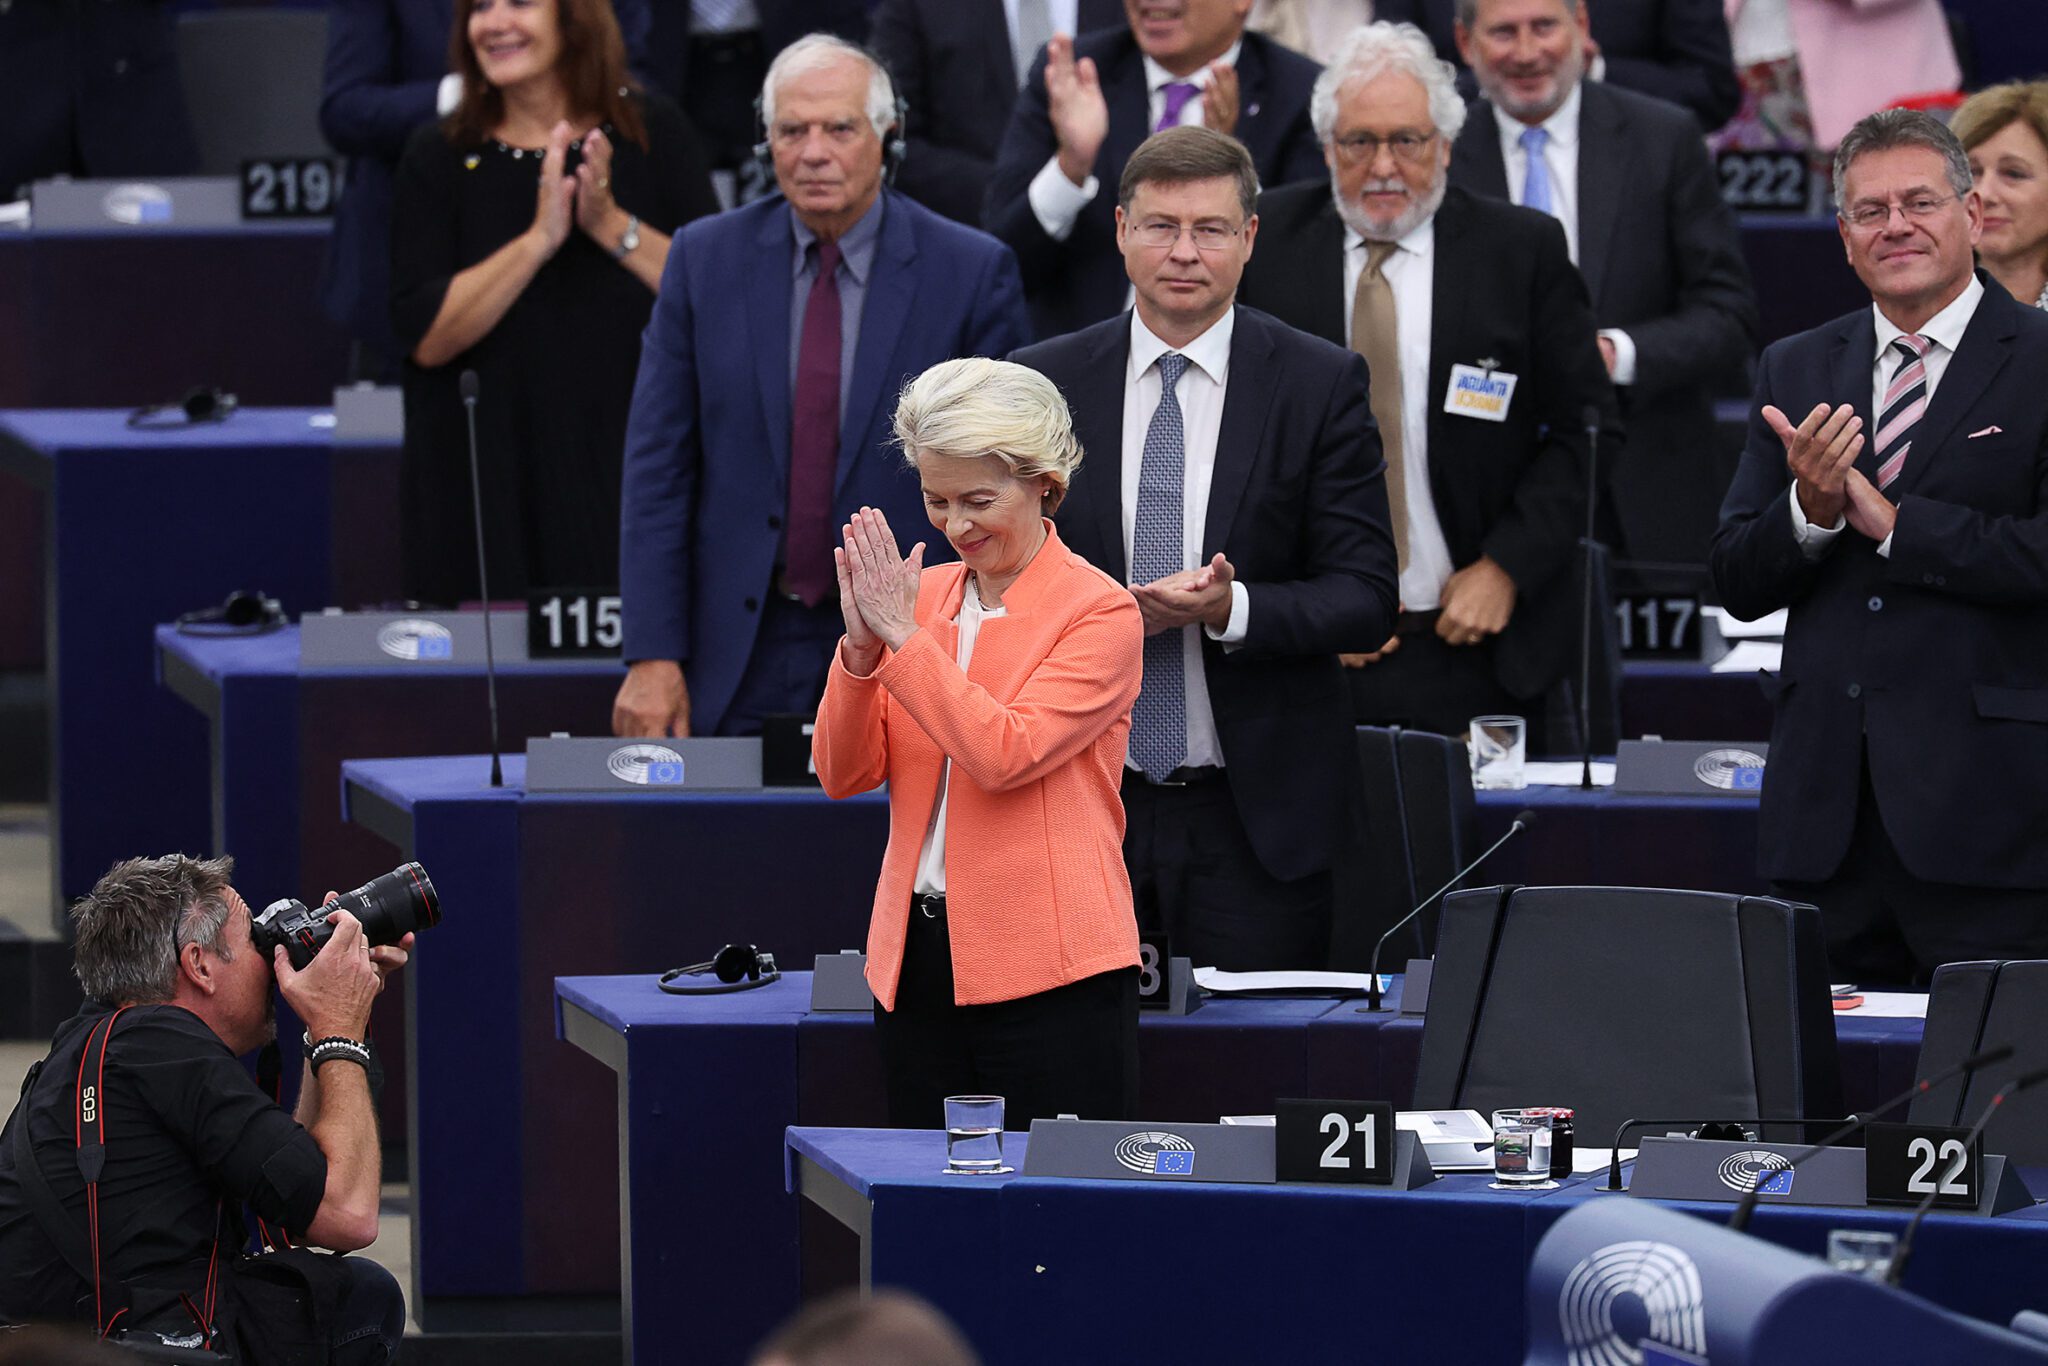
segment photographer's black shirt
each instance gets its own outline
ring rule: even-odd
[[[98,1186],[102,1274],[130,1285],[188,1285],[199,1299],[217,1238],[223,1262],[242,1251],[245,1239],[241,1204],[297,1237],[312,1222],[324,1195],[327,1161],[310,1134],[259,1089],[226,1045],[199,1018],[178,1006],[133,1007],[122,1016],[107,1050],[103,1094],[106,1161]],[[93,1318],[91,1286],[74,1273],[36,1219],[15,1170],[15,1127],[27,1118],[41,1170],[68,1215],[86,1229],[85,1185],[77,1163],[75,1094],[81,1054],[91,1028],[111,1008],[91,1002],[58,1030],[41,1072],[0,1133],[0,1319]]]

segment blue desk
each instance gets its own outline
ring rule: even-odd
[[[158,623],[219,601],[235,589],[264,589],[293,614],[330,604],[345,581],[369,592],[377,583],[354,566],[387,572],[395,589],[395,520],[386,513],[358,531],[339,557],[329,526],[338,488],[353,500],[396,485],[396,450],[388,446],[337,446],[309,409],[243,409],[224,423],[185,429],[134,431],[118,412],[63,410],[0,413],[0,471],[38,491],[46,536],[45,621],[48,650],[55,900],[68,905],[120,857],[208,847],[205,744],[199,718],[154,685],[152,631]]]
[[[299,665],[300,629],[292,625],[266,636],[228,639],[193,637],[159,626],[155,634],[157,671],[165,687],[206,717],[212,788],[211,848],[236,854],[238,882],[251,897],[303,896],[359,885],[390,859],[384,842],[342,820],[340,775],[344,759],[418,756],[487,749],[489,741],[487,694],[482,668],[429,663],[417,669],[305,670]],[[605,728],[624,667],[614,660],[501,664],[497,682],[502,734],[508,747],[520,748],[525,737],[556,732],[599,733]]]
[[[618,1288],[618,1263],[608,1256],[565,1257],[563,1249],[614,1246],[618,1200],[613,1084],[608,1072],[554,1041],[554,979],[557,975],[655,971],[705,959],[727,942],[757,942],[792,966],[862,943],[887,827],[887,800],[877,795],[833,804],[817,793],[583,795],[525,793],[523,756],[505,760],[506,788],[489,789],[487,758],[375,760],[343,765],[345,816],[427,866],[443,898],[444,921],[422,940],[407,977],[416,1310],[431,1327],[438,1299],[613,1295]],[[735,1093],[722,1087],[702,1094],[701,1105],[724,1105]]]
[[[1754,797],[1679,797],[1622,795],[1610,788],[1532,787],[1519,791],[1477,792],[1482,850],[1506,832],[1518,811],[1532,809],[1539,822],[1506,846],[1470,880],[1468,885],[1490,884],[1652,886],[1755,894],[1769,891],[1757,869],[1756,842],[1758,803]]]
[[[797,1212],[778,1197],[783,1176],[770,1159],[785,1126],[879,1126],[884,1122],[879,1063],[870,1018],[861,1014],[809,1014],[809,974],[794,974],[778,985],[737,995],[687,999],[663,996],[646,976],[565,978],[556,983],[558,1029],[563,1037],[616,1073],[623,1237],[625,1337],[633,1366],[688,1360],[681,1340],[664,1328],[680,1316],[708,1327],[687,1338],[688,1347],[736,1358],[795,1305],[798,1282]],[[1419,1019],[1357,1014],[1355,1002],[1219,999],[1182,1018],[1146,1015],[1140,1031],[1140,1114],[1163,1123],[1211,1122],[1224,1113],[1271,1113],[1275,1099],[1290,1096],[1383,1098],[1403,1104],[1412,1091]],[[1911,1075],[1919,1021],[1863,1021],[1845,1016],[1840,1032],[1846,1072]],[[692,1224],[725,1230],[715,1243],[678,1235],[675,1210],[692,1210]],[[875,1269],[878,1284],[898,1274],[887,1269],[918,1250],[896,1248]],[[1849,1104],[1867,1107],[1888,1094],[1850,1086]],[[694,1098],[717,1097],[719,1121],[704,1124]],[[942,1257],[928,1263],[934,1275],[953,1263]],[[1178,1247],[1182,1229],[1158,1244]]]
[[[790,1189],[828,1209],[860,1233],[872,1281],[923,1293],[956,1319],[992,1366],[1170,1361],[1180,1363],[1308,1362],[1332,1357],[1487,1364],[1520,1362],[1525,1347],[1525,1268],[1544,1231],[1582,1200],[1631,1198],[1593,1193],[1593,1178],[1577,1178],[1548,1193],[1493,1192],[1481,1175],[1448,1175],[1414,1193],[1357,1188],[1086,1181],[1015,1176],[969,1179],[945,1176],[942,1133],[792,1128],[787,1135]],[[2017,1310],[2048,1303],[2048,1225],[2037,1208],[1989,1221],[1946,1215],[1929,1219],[1905,1287],[1947,1308],[2002,1324]],[[1770,1242],[1818,1253],[1831,1227],[1902,1228],[1904,1212],[1766,1208],[1760,1209],[1751,1231]],[[1730,1206],[1678,1205],[1677,1209],[1724,1221]]]

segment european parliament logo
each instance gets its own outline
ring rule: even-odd
[[[422,618],[404,618],[387,623],[378,631],[377,642],[380,649],[391,657],[408,661],[431,660],[445,661],[452,658],[452,632],[440,623]]]
[[[1158,1131],[1139,1131],[1125,1136],[1116,1143],[1114,1153],[1117,1161],[1129,1170],[1144,1175],[1191,1176],[1194,1171],[1195,1146],[1180,1135]]]
[[[685,781],[685,761],[679,753],[666,746],[642,743],[626,745],[612,752],[607,761],[607,768],[618,780],[638,785],[683,785]]]

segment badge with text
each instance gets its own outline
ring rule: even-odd
[[[1715,166],[1725,204],[1737,212],[1800,215],[1813,213],[1814,181],[1806,151],[1792,148],[1764,150],[1730,149],[1717,154]]]
[[[1394,1107],[1386,1102],[1279,1099],[1276,1112],[1276,1179],[1281,1182],[1364,1184],[1391,1184],[1393,1174]]]
[[[1456,364],[1452,366],[1444,406],[1445,413],[1498,422],[1506,421],[1518,376],[1492,368],[1490,361],[1482,360],[1478,366]]]
[[[1869,1203],[1917,1205],[1931,1196],[1933,1208],[1975,1208],[1979,1202],[1983,1161],[1981,1133],[1973,1141],[1967,1128],[1872,1122],[1867,1128],[1865,1142],[1866,1197]]]
[[[339,159],[326,157],[286,157],[243,161],[241,173],[241,207],[244,220],[326,218],[333,217],[343,186],[342,166]]]
[[[1170,975],[1171,953],[1171,937],[1165,931],[1141,931],[1138,1003],[1141,1008],[1165,1009],[1171,1005]]]
[[[528,653],[529,659],[615,657],[620,653],[622,636],[621,599],[616,589],[537,589],[528,598]]]
[[[1631,658],[1676,658],[1697,659],[1700,654],[1699,623],[1701,619],[1699,594],[1685,593],[1616,594],[1613,603],[1622,655]]]

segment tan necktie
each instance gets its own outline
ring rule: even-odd
[[[1395,297],[1381,267],[1396,248],[1392,242],[1368,242],[1366,266],[1359,276],[1354,299],[1350,347],[1365,358],[1370,374],[1370,406],[1380,429],[1386,466],[1385,485],[1399,568],[1405,571],[1408,563],[1408,531],[1405,498],[1402,414],[1402,387]]]

